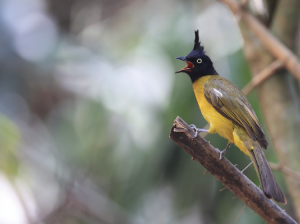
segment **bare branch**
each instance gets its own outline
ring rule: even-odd
[[[266,198],[261,190],[255,185],[231,163],[225,158],[218,162],[220,151],[216,149],[208,142],[200,136],[193,138],[194,132],[185,121],[178,117],[175,120],[170,133],[170,138],[197,161],[213,175],[226,187],[245,203],[249,207],[264,219],[266,222],[274,224],[285,223],[289,224],[296,223],[292,218],[275,203],[273,201]],[[182,129],[187,129],[187,132],[179,131]]]
[[[280,171],[285,174],[291,177],[300,182],[300,173],[296,172],[290,168],[279,163],[277,164],[269,162],[270,167],[274,170],[276,170]]]
[[[294,77],[300,81],[300,65],[298,60],[294,53],[290,50],[275,37],[253,16],[242,9],[242,7],[234,1],[230,0],[220,0],[227,5],[234,14],[242,14],[241,21],[246,24],[251,31],[257,36],[269,52],[273,54],[277,59],[281,60],[286,68]]]
[[[276,60],[267,67],[260,72],[252,78],[252,79],[242,90],[242,92],[246,95],[247,95],[251,92],[253,88],[259,85],[269,78],[277,69],[281,68],[283,64],[280,60]]]
[[[246,204],[245,204],[240,212],[236,218],[234,222],[235,223],[238,219],[244,210],[246,206]]]

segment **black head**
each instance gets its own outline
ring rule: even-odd
[[[206,75],[218,75],[213,66],[213,64],[210,58],[206,55],[205,54],[204,47],[200,45],[199,38],[198,30],[196,31],[195,32],[195,36],[194,47],[192,51],[185,57],[179,57],[175,58],[186,62],[187,66],[177,71],[176,73],[184,72],[188,74],[193,82]]]

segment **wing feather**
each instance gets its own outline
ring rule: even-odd
[[[222,115],[236,124],[244,128],[248,133],[252,140],[257,141],[263,148],[267,148],[268,144],[262,129],[260,125],[256,115],[247,99],[243,93],[233,84],[229,81],[223,78],[218,76],[218,78],[209,79],[205,83],[203,87],[205,97],[208,102]]]

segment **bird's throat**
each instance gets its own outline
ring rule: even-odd
[[[200,79],[203,79],[201,78],[215,75],[220,75],[214,70],[216,69],[212,69],[212,70],[205,72],[201,73],[203,72],[193,72],[187,73],[191,79],[191,80],[193,84]]]

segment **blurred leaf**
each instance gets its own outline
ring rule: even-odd
[[[20,134],[18,129],[16,125],[7,117],[1,114],[0,115],[0,168],[5,174],[9,176],[13,176],[17,174],[17,172],[19,164],[18,160],[16,156],[17,152],[17,149],[20,143]]]

